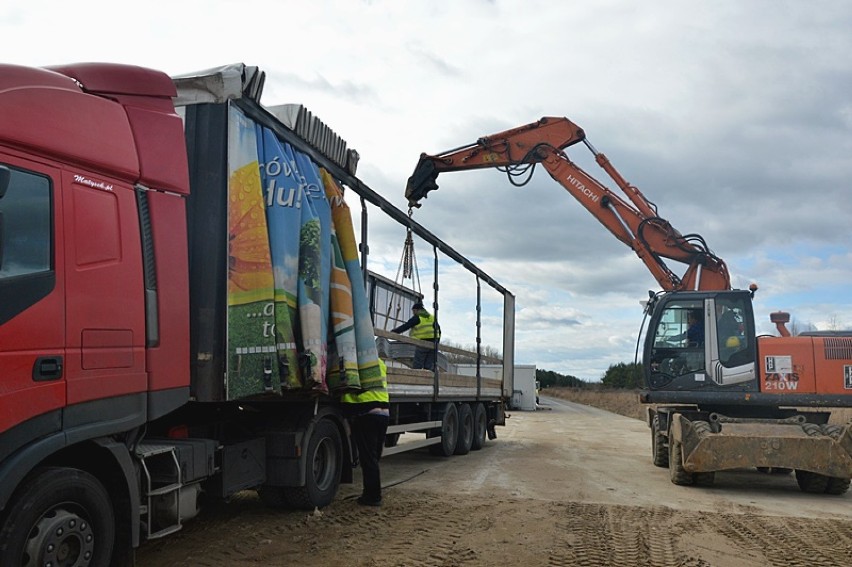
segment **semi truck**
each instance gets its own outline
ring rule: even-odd
[[[352,482],[354,457],[337,393],[376,385],[379,352],[371,313],[363,307],[388,296],[394,283],[368,270],[368,209],[390,217],[431,246],[436,257],[431,305],[438,314],[438,257],[463,266],[477,282],[477,346],[480,340],[480,286],[485,283],[504,299],[503,379],[406,368],[403,360],[388,360],[387,380],[391,403],[386,454],[426,446],[435,454],[447,456],[481,448],[505,422],[504,403],[512,391],[514,295],[355,176],[359,154],[303,105],[264,106],[259,103],[266,74],[242,63],[174,78],[153,69],[117,64],[83,63],[41,68],[7,65],[0,67],[0,345],[0,565],[117,565],[129,562],[140,543],[176,532],[208,502],[225,500],[241,490],[255,490],[269,506],[311,509],[331,504],[341,483]],[[345,196],[361,200],[361,243],[357,241]],[[425,299],[411,290],[396,290],[397,303]],[[423,438],[396,444],[402,433],[419,433]],[[477,364],[482,353],[467,352]],[[413,340],[389,334],[397,343]]]
[[[404,192],[411,207],[419,207],[430,192],[436,190],[439,173],[497,167],[515,186],[527,183],[538,164],[617,239],[633,250],[662,288],[648,293],[644,310],[648,323],[642,359],[646,389],[640,394],[651,430],[651,452],[654,465],[669,468],[671,481],[678,485],[711,485],[717,471],[754,467],[765,471],[794,472],[801,491],[812,493],[843,494],[848,490],[852,473],[852,425],[829,424],[832,408],[852,407],[852,331],[805,332],[793,338],[785,325],[790,315],[781,311],[771,314],[780,336],[757,335],[752,302],[757,286],[733,290],[727,265],[698,234],[682,234],[658,213],[658,207],[617,171],[608,158],[590,143],[583,129],[565,117],[550,116],[437,154],[422,154]],[[585,146],[619,190],[612,190],[570,159],[568,148]],[[686,266],[679,274],[667,262]]]

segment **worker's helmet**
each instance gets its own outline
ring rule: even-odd
[[[424,306],[422,302],[421,301],[417,301],[412,307],[413,311],[415,309],[424,309]]]
[[[732,336],[727,339],[726,343],[726,347],[729,348],[739,348],[741,344],[740,339],[736,336]]]

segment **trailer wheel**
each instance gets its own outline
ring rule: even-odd
[[[115,541],[115,519],[109,495],[104,487],[93,475],[77,469],[54,467],[40,470],[31,477],[9,504],[0,533],[0,566],[45,565],[105,566],[110,565]]]
[[[486,443],[487,435],[487,414],[486,409],[483,403],[479,402],[474,405],[473,416],[473,436],[471,448],[473,450],[479,450],[483,448]]]
[[[321,419],[316,425],[307,444],[305,485],[301,487],[284,487],[284,494],[286,501],[295,508],[306,510],[325,507],[333,501],[339,488],[343,458],[341,437],[336,425],[327,419]]]
[[[666,437],[660,430],[660,416],[655,414],[652,420],[651,430],[652,434],[652,458],[654,466],[665,468],[669,466],[669,456]]]
[[[852,482],[851,478],[829,477],[825,490],[825,494],[836,495],[841,495],[847,492]]]
[[[446,404],[444,409],[441,428],[431,431],[430,436],[441,436],[441,442],[428,447],[430,451],[433,455],[449,457],[454,454],[458,437],[458,412],[455,404],[450,402]]]
[[[469,453],[472,447],[474,435],[474,425],[473,412],[469,404],[465,403],[461,403],[458,407],[458,420],[459,424],[458,431],[458,436],[455,449],[453,454],[460,455],[465,455]]]
[[[808,493],[822,493],[827,491],[830,477],[817,473],[797,469],[795,472],[796,479],[801,491]]]
[[[673,484],[686,486],[694,484],[694,475],[684,469],[683,465],[682,450],[682,446],[681,442],[674,440],[670,435],[669,442],[669,465],[670,477]]]

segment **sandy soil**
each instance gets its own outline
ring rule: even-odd
[[[447,459],[434,457],[424,450],[390,456],[383,460],[384,505],[380,509],[360,507],[354,502],[361,485],[344,485],[334,505],[313,513],[266,510],[252,492],[245,492],[222,509],[207,511],[177,534],[142,546],[137,555],[138,566],[348,565],[365,566],[586,565],[716,567],[809,566],[852,566],[852,495],[818,496],[801,494],[792,475],[772,476],[749,470],[718,473],[713,488],[681,487],[670,484],[667,470],[652,466],[650,455],[650,433],[644,422],[558,399],[542,398],[545,411],[512,413],[508,423],[481,451]]]

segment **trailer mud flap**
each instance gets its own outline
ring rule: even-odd
[[[754,467],[771,467],[797,469],[839,478],[852,478],[852,431],[849,426],[820,425],[808,423],[776,422],[728,422],[711,424],[705,421],[691,421],[680,414],[674,414],[671,432],[675,439],[681,441],[683,449],[683,466],[687,472],[706,472]]]

